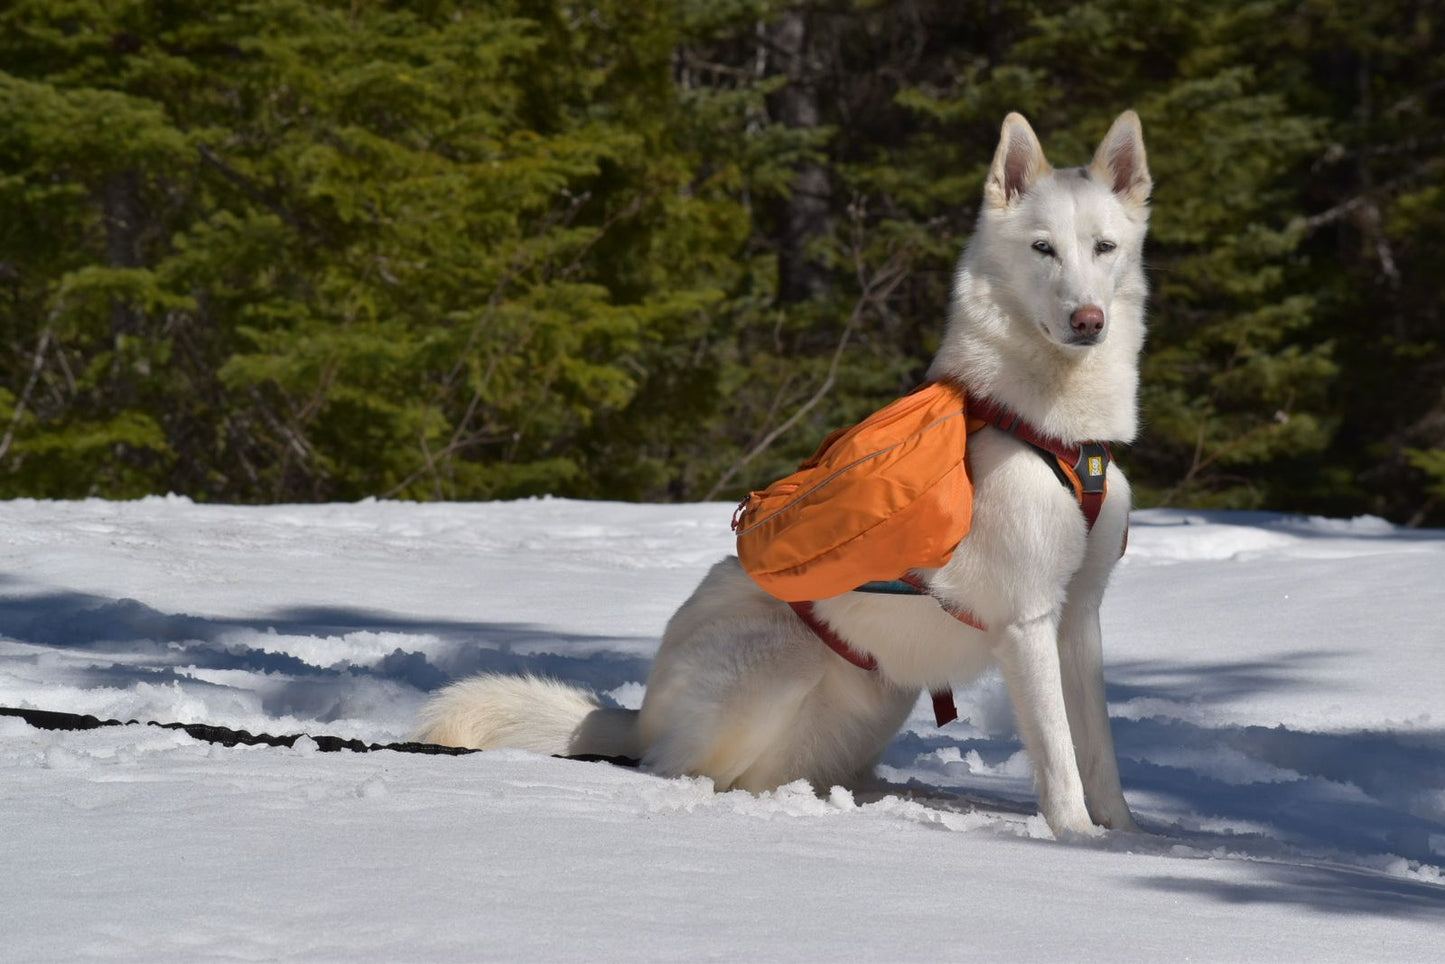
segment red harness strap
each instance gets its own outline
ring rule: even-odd
[[[937,727],[941,727],[958,719],[959,715],[956,706],[951,688],[945,688],[940,690],[931,691],[932,703]]]
[[[1107,445],[1096,442],[1073,444],[1045,434],[1010,410],[988,399],[968,399],[969,418],[978,418],[1028,444],[1045,457],[1062,484],[1074,493],[1090,530],[1098,520],[1106,494],[1106,472],[1112,456]]]
[[[876,660],[872,655],[860,653],[834,632],[830,626],[818,618],[812,601],[789,602],[790,607],[815,634],[833,651],[850,663],[866,671],[872,671],[878,669]]]
[[[844,640],[826,623],[817,616],[813,601],[789,602],[790,607],[818,638],[842,658],[863,670],[872,672],[878,668],[877,660],[871,655],[858,652]],[[936,724],[941,727],[957,719],[958,715],[951,688],[931,692]],[[961,618],[949,610],[957,618]]]

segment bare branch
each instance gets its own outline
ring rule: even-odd
[[[17,401],[9,424],[4,435],[0,440],[0,459],[4,458],[12,444],[15,434],[43,368],[44,360],[52,335],[53,318],[48,320],[40,335],[33,357],[27,381]]]
[[[1429,175],[1444,162],[1439,158],[1433,158],[1415,169],[1381,184],[1375,185],[1357,195],[1314,215],[1297,217],[1290,222],[1290,226],[1301,228],[1308,233],[1343,219],[1366,207],[1378,208],[1377,200]]]
[[[197,145],[197,151],[201,158],[214,168],[252,200],[269,210],[289,226],[296,230],[306,232],[306,226],[291,212],[283,205],[270,196],[247,177],[237,171],[206,145]]]
[[[907,277],[912,253],[905,250],[894,250],[883,267],[870,276],[864,258],[862,222],[864,217],[861,202],[856,202],[849,208],[853,221],[852,250],[856,275],[862,289],[834,348],[824,380],[810,397],[784,421],[769,431],[748,451],[736,460],[712,486],[704,497],[704,501],[714,500],[740,470],[764,452],[824,399],[834,386],[842,358],[853,333],[869,309],[881,310],[899,284]]]

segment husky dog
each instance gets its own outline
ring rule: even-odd
[[[942,602],[977,615],[989,630],[976,630],[951,617],[933,599],[852,592],[816,602],[815,613],[856,651],[874,657],[877,671],[863,671],[826,647],[789,607],[759,590],[733,557],[716,564],[668,623],[639,711],[603,708],[589,693],[542,679],[481,676],[452,685],[426,706],[418,738],[446,744],[637,757],[654,773],[709,776],[719,789],[767,790],[802,777],[821,787],[864,781],[923,690],[969,682],[994,664],[1002,669],[1022,740],[1032,760],[1042,813],[1055,834],[1135,829],[1121,789],[1104,694],[1099,605],[1126,532],[1130,488],[1115,465],[1107,469],[1108,496],[1093,529],[1048,465],[1013,435],[988,426],[970,437],[968,454],[974,487],[972,528],[945,567],[919,572]],[[1052,169],[1028,121],[1016,113],[1004,119],[975,231],[957,269],[949,325],[928,377],[959,381],[970,394],[1006,406],[1043,433],[1067,442],[1132,440],[1137,430],[1136,400],[1146,286],[1141,261],[1151,183],[1138,116],[1130,110],[1117,117],[1087,167]]]

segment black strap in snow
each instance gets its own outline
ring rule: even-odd
[[[161,723],[148,720],[144,725],[179,730],[198,740],[230,747],[240,745],[262,745],[276,747],[293,747],[298,740],[309,737],[321,752],[372,752],[385,750],[394,752],[454,756],[483,752],[479,749],[409,741],[380,744],[325,735],[313,736],[306,734],[280,735],[259,734],[206,724]],[[86,730],[114,726],[142,725],[140,721],[102,720],[94,716],[41,710],[0,707],[0,716],[18,717],[36,728],[50,730]],[[639,761],[630,758],[585,754],[560,758],[594,762],[606,762],[621,766],[636,767]]]

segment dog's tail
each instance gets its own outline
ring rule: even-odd
[[[530,676],[483,674],[452,684],[441,691],[422,708],[417,741],[481,749],[514,748],[552,755],[592,754],[636,759],[642,756],[637,725],[638,711],[605,708],[592,693],[557,681]]]

